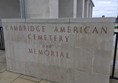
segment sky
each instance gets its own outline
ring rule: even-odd
[[[106,17],[116,17],[118,14],[118,0],[93,0],[93,2],[95,6],[93,9],[93,17],[102,17],[104,15]]]

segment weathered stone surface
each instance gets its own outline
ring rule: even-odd
[[[26,9],[25,14],[26,18],[58,18],[58,0],[39,0],[41,1],[37,0],[34,1],[30,0],[26,1],[28,0],[26,0],[25,3],[25,11]]]
[[[110,83],[118,83],[118,80],[112,80],[114,79],[110,80]]]
[[[6,56],[7,62],[7,68],[8,70],[16,72],[41,78],[54,81],[61,83],[108,83],[109,81],[110,69],[110,65],[113,41],[113,22],[112,24],[113,18],[101,18],[87,19],[83,19],[79,18],[81,19],[64,19],[32,20],[21,20],[14,20],[9,20],[7,21],[3,20],[4,31],[5,35]]]
[[[53,82],[45,80],[41,80],[39,83],[56,83],[58,82]]]
[[[11,83],[37,83],[29,80],[28,80],[20,78],[17,79]]]
[[[39,82],[41,79],[28,76],[22,75],[19,77],[21,78],[33,81]]]
[[[20,74],[13,73],[11,72],[6,71],[2,73],[0,73],[0,83],[10,83],[20,76]]]

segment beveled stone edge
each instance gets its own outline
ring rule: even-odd
[[[107,17],[103,18],[60,18],[56,19],[58,18],[54,19],[55,18],[51,19],[53,18],[45,19],[32,19],[26,18],[28,19],[23,19],[17,18],[19,19],[15,18],[17,19],[2,19],[2,23],[7,23],[5,22],[10,23],[17,23],[20,22],[20,23],[24,22],[22,23],[27,22],[25,23],[29,22],[28,23],[32,22],[33,24],[33,22],[44,23],[59,23],[57,22],[64,23],[74,23],[78,22],[76,23],[81,22],[115,22],[115,19],[117,18],[113,17]]]
[[[107,17],[103,18],[73,18],[71,19],[70,17],[70,22],[76,22],[74,23],[79,22],[113,22],[114,23],[116,18],[114,17]]]

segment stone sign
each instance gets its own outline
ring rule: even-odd
[[[112,52],[113,36],[113,24],[114,18],[97,18],[85,19],[79,18],[77,19],[44,19],[40,20],[20,19],[6,19],[2,20],[4,28],[5,44],[6,51],[7,69],[10,71],[16,72],[24,74],[54,81],[61,83],[108,83],[109,81],[110,69],[110,64]]]

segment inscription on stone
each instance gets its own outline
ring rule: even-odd
[[[25,20],[25,22],[20,21],[10,21],[12,22],[3,21],[4,30],[5,38],[6,54],[7,62],[7,66],[8,70],[16,72],[33,76],[45,79],[56,81],[62,83],[97,83],[96,81],[102,80],[101,81],[100,83],[108,83],[109,79],[108,79],[110,71],[110,63],[112,51],[112,45],[113,27],[112,29],[113,24],[110,20],[109,22],[104,19],[99,19],[101,21],[98,21],[98,19],[94,19],[96,21],[91,21],[92,19],[89,21],[84,22],[80,21],[76,21],[76,22],[72,19],[66,19],[66,21],[63,21],[59,19],[58,20],[54,19],[56,20],[51,20],[47,22],[45,19],[44,22],[31,21]],[[86,79],[88,79],[88,82],[86,82]]]

